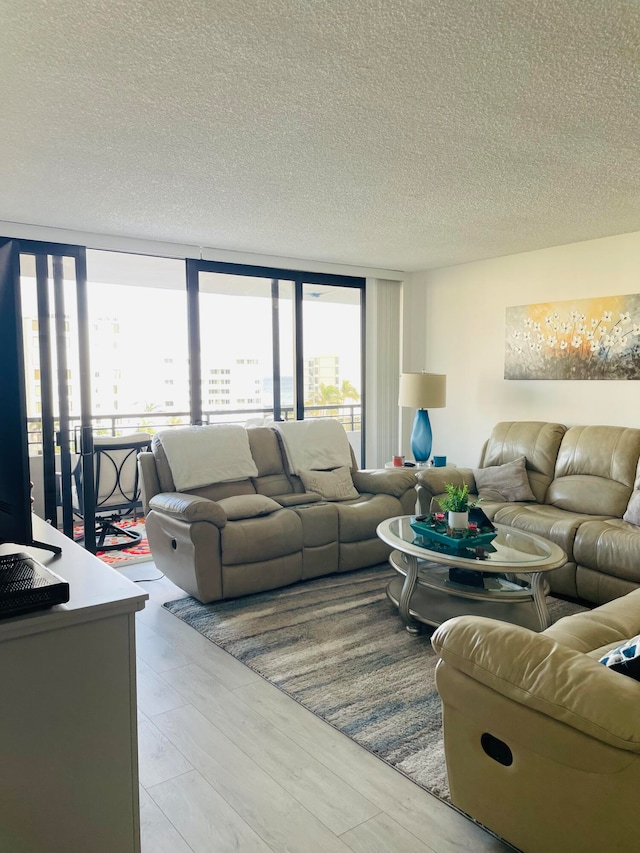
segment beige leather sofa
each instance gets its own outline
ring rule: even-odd
[[[431,641],[440,658],[436,670],[436,685],[442,701],[446,760],[452,803],[526,853],[629,853],[640,849],[637,816],[637,798],[640,787],[640,682],[607,668],[597,661],[610,650],[640,633],[640,589],[594,610],[566,617],[540,634],[509,623],[464,615],[441,624]]]
[[[640,527],[623,519],[632,503],[637,507],[640,496],[640,430],[614,426],[575,426],[568,428],[561,424],[541,422],[504,422],[496,425],[481,454],[479,469],[503,465],[524,456],[526,460],[526,472],[535,501],[519,502],[483,500],[481,507],[493,521],[546,537],[560,545],[567,555],[567,564],[548,575],[552,591],[600,604],[640,587]],[[475,497],[478,491],[473,469],[447,467],[420,470],[417,475],[419,506],[423,514],[437,508],[437,499],[443,496],[445,483],[466,484]]]
[[[147,537],[155,563],[174,583],[204,603],[280,587],[303,579],[370,566],[387,560],[390,549],[376,537],[376,527],[384,518],[416,512],[415,474],[411,471],[359,471],[350,450],[350,482],[355,489],[354,497],[343,500],[325,500],[317,493],[305,490],[301,478],[290,473],[280,434],[268,426],[247,429],[250,452],[256,468],[255,475],[177,491],[171,467],[158,435],[153,437],[152,452],[139,454]]]

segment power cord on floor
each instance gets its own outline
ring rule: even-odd
[[[137,579],[132,582],[136,583],[143,583],[157,581],[163,579],[165,576],[162,572],[159,577],[150,578],[146,579]]]

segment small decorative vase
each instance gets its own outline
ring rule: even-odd
[[[458,512],[448,511],[448,525],[452,530],[467,529],[469,515],[468,511],[462,512]]]

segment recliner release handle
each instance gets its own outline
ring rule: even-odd
[[[481,745],[484,752],[491,758],[497,762],[505,766],[510,766],[513,762],[513,755],[511,750],[507,744],[501,740],[486,732],[481,735]]]

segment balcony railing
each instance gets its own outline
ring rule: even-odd
[[[190,425],[190,412],[166,412],[155,411],[140,413],[115,413],[96,415],[91,419],[95,435],[120,436],[142,431],[152,434],[162,429]],[[362,407],[360,403],[352,404],[333,404],[305,407],[305,419],[328,417],[335,418],[341,422],[347,431],[354,432],[361,430]],[[251,420],[272,418],[273,410],[268,408],[259,409],[210,410],[203,413],[203,419],[208,424],[243,424]],[[38,455],[42,453],[41,418],[31,416],[28,420],[29,446],[31,455]],[[79,416],[70,416],[69,421],[69,429],[71,442],[78,435],[81,421]],[[295,415],[293,407],[281,407],[283,420],[295,420]],[[59,424],[56,420],[54,427],[55,431],[59,432]]]

